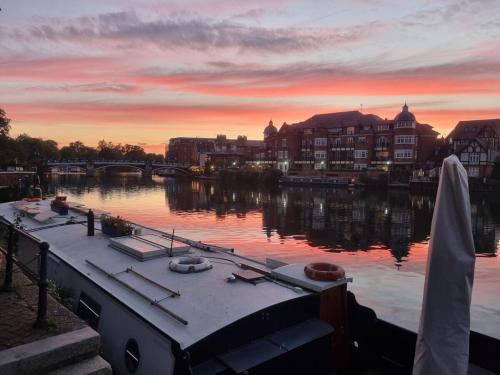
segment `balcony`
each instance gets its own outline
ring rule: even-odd
[[[341,144],[337,144],[331,145],[330,151],[339,151],[354,150],[354,143],[343,143]]]
[[[390,143],[386,142],[388,143],[381,143],[375,144],[375,148],[374,146],[375,151],[381,151],[388,150],[390,146]]]

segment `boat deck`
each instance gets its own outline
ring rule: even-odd
[[[306,296],[308,292],[294,289],[284,283],[276,283],[269,280],[255,283],[239,280],[227,283],[226,278],[234,272],[242,271],[236,264],[243,264],[269,271],[263,264],[218,249],[204,250],[189,245],[190,255],[207,257],[213,266],[210,270],[197,273],[182,274],[170,271],[168,267],[171,257],[164,256],[142,261],[110,246],[110,238],[97,229],[100,226],[96,223],[95,237],[88,237],[84,216],[78,211],[71,209],[68,216],[53,216],[43,224],[27,216],[22,218],[22,223],[31,235],[50,244],[50,252],[80,272],[86,277],[104,289],[137,313],[158,329],[179,343],[182,348],[186,348],[222,328],[244,317],[270,306]],[[0,215],[11,222],[15,219],[18,210],[10,204],[0,204]],[[38,203],[29,203],[43,213],[50,212],[49,201],[43,201]],[[159,235],[158,231],[142,228],[142,235]],[[72,215],[76,224],[64,225]],[[187,245],[174,241],[174,248]]]

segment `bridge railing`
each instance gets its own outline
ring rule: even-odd
[[[139,164],[144,165],[150,163],[150,161],[130,160],[81,160],[76,159],[72,160],[49,160],[44,163],[50,165],[57,165],[84,164],[88,163],[99,164]],[[170,166],[189,167],[190,165],[189,163],[167,162],[159,163],[161,162],[152,162],[151,164],[155,166]]]
[[[188,168],[192,165],[188,163],[166,162],[162,163],[148,162],[150,161],[131,160],[66,160],[49,160],[44,164],[49,167],[74,166],[86,166],[89,164],[97,166],[109,166],[113,165],[120,166],[128,166],[126,165],[145,167],[149,165],[155,169],[166,168],[170,167],[175,168]]]

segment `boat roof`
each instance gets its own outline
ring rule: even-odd
[[[12,223],[24,205],[28,214],[21,220],[25,230],[34,237],[50,244],[50,252],[79,271],[82,275],[101,287],[159,330],[180,344],[181,348],[186,348],[224,327],[264,308],[306,296],[310,292],[279,282],[265,281],[254,283],[238,279],[232,282],[226,280],[232,273],[242,271],[236,264],[243,264],[268,272],[272,271],[265,264],[245,258],[216,247],[210,247],[209,251],[198,248],[198,244],[178,237],[174,243],[175,249],[187,246],[191,256],[203,256],[208,258],[213,267],[203,272],[183,274],[170,271],[169,266],[170,258],[167,254],[142,261],[128,253],[111,247],[110,237],[101,233],[96,222],[95,236],[88,237],[84,213],[85,207],[71,203],[69,215],[63,216],[51,215],[50,201],[16,203],[0,203],[0,215]],[[156,235],[165,239],[167,234],[135,224],[133,225],[142,229],[142,234],[147,236]],[[185,320],[188,324],[183,324],[164,309]],[[173,296],[167,289],[178,292],[181,296]],[[65,225],[71,216],[75,224]],[[157,302],[152,305],[145,297]],[[136,272],[125,272],[131,268]],[[146,276],[151,282],[139,276]]]

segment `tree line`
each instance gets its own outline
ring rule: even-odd
[[[84,145],[81,141],[72,142],[67,146],[59,148],[56,141],[32,137],[26,134],[22,134],[16,137],[10,137],[11,121],[7,116],[5,111],[0,108],[0,167],[12,165],[35,165],[47,160],[147,160],[158,162],[164,162],[164,155],[151,153],[146,153],[141,146],[108,142],[104,140],[99,141],[96,148]]]

